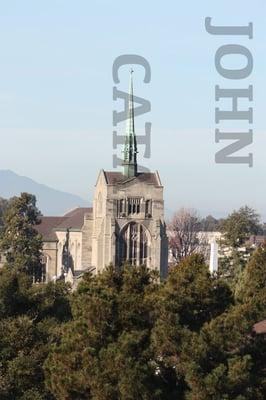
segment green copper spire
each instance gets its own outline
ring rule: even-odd
[[[134,107],[133,84],[133,79],[132,75],[134,70],[130,70],[130,85],[129,89],[128,108],[127,126],[126,131],[126,135],[124,149],[124,160],[123,164],[124,168],[124,175],[128,177],[133,177],[137,175],[137,144],[135,132],[134,121]]]

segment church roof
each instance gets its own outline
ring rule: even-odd
[[[139,183],[143,182],[156,186],[161,186],[161,183],[159,177],[157,173],[147,172],[141,172],[139,173],[135,176],[129,178],[122,173],[120,172],[108,171],[104,171],[104,173],[106,180],[107,184],[114,185],[119,184],[123,184],[129,182],[135,181]]]
[[[77,229],[81,229],[83,225],[84,221],[84,215],[87,214],[91,214],[93,209],[91,208],[80,207],[73,210],[72,210],[64,215],[65,218],[63,220],[56,228],[59,230],[64,230],[68,228]]]
[[[39,225],[36,226],[37,231],[40,233],[45,241],[56,241],[57,239],[54,229],[58,225],[63,221],[65,217],[59,217],[43,216]]]
[[[80,230],[82,228],[84,221],[84,215],[88,213],[92,213],[92,208],[84,208],[80,207],[70,211],[63,216],[59,217],[49,216],[45,216],[41,217],[41,223],[36,226],[37,231],[42,235],[44,241],[57,241],[57,237],[55,232],[58,230],[65,230],[69,228]]]

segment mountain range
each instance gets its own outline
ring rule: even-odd
[[[37,205],[43,215],[62,215],[66,212],[76,207],[86,207],[90,206],[89,202],[78,196],[70,193],[57,190],[43,184],[41,184],[27,177],[21,176],[10,170],[0,170],[0,197],[7,199],[11,197],[20,195],[21,192],[27,192],[35,195],[37,200]]]

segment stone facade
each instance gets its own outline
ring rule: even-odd
[[[96,185],[93,206],[92,256],[92,265],[95,266],[97,272],[102,270],[105,266],[111,264],[120,266],[125,262],[138,265],[145,264],[150,268],[158,270],[163,278],[167,273],[167,240],[164,219],[163,189],[158,173],[140,173],[133,177],[129,178],[118,172],[107,172],[102,170],[99,175]]]
[[[129,178],[118,172],[109,172],[102,170],[99,174],[96,184],[93,203],[93,208],[77,208],[61,217],[43,217],[38,229],[43,237],[43,260],[45,267],[43,280],[47,281],[58,278],[64,273],[63,253],[69,231],[68,244],[69,258],[71,262],[70,274],[74,279],[89,269],[97,273],[101,271],[110,264],[117,266],[127,263],[137,265],[146,264],[149,268],[157,270],[163,279],[167,274],[168,260],[168,244],[164,220],[163,189],[158,172],[154,173],[140,173],[136,176]]]

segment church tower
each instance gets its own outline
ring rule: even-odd
[[[162,278],[166,277],[168,265],[168,243],[164,218],[163,188],[158,172],[139,172],[137,162],[137,142],[135,132],[134,109],[133,79],[131,70],[128,103],[128,114],[124,148],[123,172],[118,172],[101,170],[96,183],[93,204],[92,239],[91,244],[92,248],[91,263],[97,273],[111,263],[119,267],[125,263],[129,263],[133,265],[145,265],[149,268],[158,270]]]

